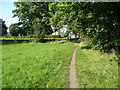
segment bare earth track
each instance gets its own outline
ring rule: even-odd
[[[78,45],[77,45],[74,50],[72,56],[70,65],[69,70],[69,88],[79,88],[78,82],[77,81],[76,74],[75,63],[76,51],[78,47]]]

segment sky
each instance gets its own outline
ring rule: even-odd
[[[7,0],[3,1],[4,0],[0,1],[0,18],[4,20],[6,25],[7,25],[8,28],[12,23],[17,23],[18,22],[18,18],[16,17],[13,18],[14,13],[13,15],[12,10],[16,9],[13,3],[15,2],[10,2],[12,0],[9,0],[9,2]]]

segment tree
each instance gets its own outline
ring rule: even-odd
[[[11,24],[9,27],[9,30],[12,36],[18,37],[17,36],[19,35],[20,31],[20,30],[17,23],[13,23],[15,24]]]
[[[8,29],[5,23],[6,22],[1,19],[0,22],[1,20],[2,32],[2,36],[8,35],[7,34],[7,29]]]
[[[120,50],[120,19],[118,16],[120,13],[120,2],[112,3],[107,3],[85,2],[87,3],[79,2],[63,2],[57,3],[55,2],[50,5],[51,10],[54,10],[55,12],[55,13],[51,19],[52,22],[51,23],[54,27],[58,27],[60,28],[64,25],[66,25],[69,30],[74,33],[76,37],[80,35],[81,34],[88,35],[91,39],[92,37],[93,41],[91,45],[93,48],[97,48],[103,50],[112,50],[110,49]]]
[[[38,41],[42,39],[44,39],[45,35],[48,35],[52,33],[53,32],[51,26],[49,24],[50,21],[49,20],[50,16],[51,17],[49,13],[49,9],[48,4],[50,3],[46,2],[16,2],[13,4],[17,7],[16,8],[14,11],[13,9],[14,17],[17,16],[19,18],[20,22],[24,23],[21,25],[23,25],[23,29],[28,28],[26,29],[30,32],[28,33],[32,35],[34,34],[36,38],[37,42]]]
[[[23,29],[22,26],[19,26],[23,23],[19,22],[17,23],[11,24],[9,28],[9,30],[13,37],[14,36],[19,36],[17,35],[23,36],[27,36],[28,32],[27,29]]]
[[[52,23],[51,21],[51,25],[55,28],[57,28],[57,30],[61,29],[62,28],[66,25],[67,30],[68,28],[69,33],[72,32],[74,33],[76,38],[79,37],[80,29],[79,21],[78,18],[77,11],[74,10],[74,7],[75,6],[76,9],[77,7],[78,6],[80,5],[77,5],[77,3],[68,2],[70,3],[66,2],[55,3],[57,2],[53,3],[50,4],[51,12],[53,9],[54,12],[53,17],[51,19]],[[76,5],[73,6],[74,3]]]
[[[2,36],[2,21],[4,20],[0,19],[0,36]]]

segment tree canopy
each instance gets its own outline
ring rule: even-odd
[[[52,11],[53,9],[55,13],[51,19],[52,22],[50,23],[55,27],[57,27],[62,28],[64,24],[65,25],[66,25],[69,30],[74,33],[76,37],[80,35],[81,34],[87,35],[91,38],[93,39],[92,45],[90,45],[94,48],[105,49],[103,50],[110,49],[116,49],[116,50],[120,49],[120,18],[118,17],[120,13],[120,7],[119,2],[113,2],[115,3],[107,2],[108,3],[98,2],[100,3],[94,2],[95,3],[91,2],[61,2],[57,3],[55,2],[51,4],[50,5]]]
[[[45,35],[48,35],[52,33],[52,29],[50,25],[49,24],[49,18],[51,17],[49,13],[49,9],[48,4],[50,3],[46,2],[16,2],[13,4],[17,7],[16,8],[14,11],[13,9],[14,17],[16,16],[18,17],[20,22],[22,22],[23,28],[23,29],[27,29],[29,34],[33,34],[34,33],[37,39],[42,38],[44,38]]]
[[[120,2],[75,2],[55,2],[51,3],[45,2],[16,2],[13,4],[17,7],[16,8],[14,11],[13,9],[14,17],[17,16],[22,24],[23,28],[22,30],[27,30],[27,33],[30,34],[34,34],[38,40],[38,42],[40,38],[44,38],[45,36],[51,34],[53,31],[51,27],[53,27],[55,32],[61,29],[65,26],[67,29],[66,35],[69,36],[69,33],[74,33],[75,37],[78,38],[82,35],[86,35],[90,37],[93,40],[91,45],[90,45],[92,48],[104,50],[112,49],[119,50],[120,48],[120,17],[118,17],[120,14]]]
[[[19,28],[17,23],[13,23],[15,24],[12,24],[9,26],[9,30],[12,36],[18,36],[19,34],[20,29]]]

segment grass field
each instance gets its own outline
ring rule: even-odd
[[[68,76],[69,66],[70,60],[74,46],[74,44],[70,42],[66,42],[61,44],[51,43],[46,43],[28,44],[21,44],[3,45],[2,48],[2,57],[3,73],[2,84],[3,88],[35,88],[39,87],[40,88],[68,88]]]
[[[23,38],[17,37],[19,38],[16,38],[16,40],[25,40],[36,39],[34,38]],[[7,38],[3,37],[1,38],[0,39],[1,40],[14,40],[15,38],[13,37]]]
[[[15,39],[17,40],[25,40],[36,39],[34,38],[23,38],[19,37],[17,38]],[[1,38],[0,39],[1,40],[13,40],[16,38],[12,37],[8,38],[3,37]],[[68,39],[66,38],[44,38],[47,39]]]
[[[77,76],[80,88],[117,88],[118,86],[118,66],[116,61],[117,57],[113,54],[102,53],[99,51],[88,49],[82,49],[81,47],[85,45],[85,44],[81,42],[80,46],[77,51],[77,57],[76,55],[77,60],[76,62]]]

